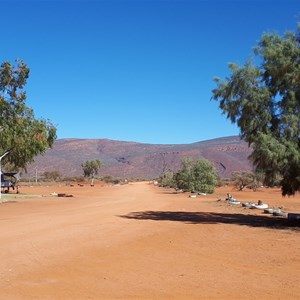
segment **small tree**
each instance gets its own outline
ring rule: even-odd
[[[247,171],[235,171],[233,172],[232,173],[232,178],[231,178],[235,186],[241,191],[247,186],[255,184],[255,175],[253,172]]]
[[[98,172],[101,166],[101,164],[100,160],[96,159],[97,160],[89,160],[84,163],[81,165],[83,169],[84,175],[84,177],[90,177],[94,178],[95,175],[99,173]]]
[[[212,163],[205,159],[200,159],[195,162],[188,158],[183,160],[183,168],[175,174],[174,178],[176,183],[177,187],[186,191],[196,192],[213,193],[218,180],[218,176]]]
[[[177,188],[181,189],[185,191],[194,191],[193,178],[193,160],[189,158],[184,158],[182,161],[182,169],[177,172],[174,176]]]

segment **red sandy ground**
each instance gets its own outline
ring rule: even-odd
[[[279,190],[265,189],[256,192],[248,191],[238,192],[229,187],[219,188],[214,195],[189,198],[187,194],[175,194],[173,190],[162,189],[148,183],[133,183],[122,186],[82,186],[21,187],[21,194],[43,194],[43,197],[13,198],[0,205],[0,299],[73,299],[263,299],[300,299],[300,227],[288,224],[286,218],[265,215],[261,211],[230,205],[224,201],[227,191],[239,200],[255,202],[259,199],[275,207],[282,206],[286,212],[300,212],[300,195],[289,198],[282,198]],[[50,196],[52,192],[72,194],[71,198]]]

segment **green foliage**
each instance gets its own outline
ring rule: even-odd
[[[218,177],[214,168],[213,164],[207,160],[204,159],[198,160],[195,162],[188,158],[183,160],[182,165],[183,163],[183,168],[174,175],[174,179],[176,183],[177,188],[187,191],[196,192],[213,193],[216,185],[218,181]]]
[[[255,54],[259,57],[260,66],[254,66],[250,61],[241,67],[235,64],[230,64],[231,76],[225,80],[215,79],[217,86],[213,91],[213,99],[219,101],[219,105],[223,112],[231,121],[239,126],[241,136],[254,148],[250,158],[258,170],[262,170],[269,185],[281,176],[281,183],[283,195],[293,195],[300,190],[300,24],[296,33],[288,32],[282,37],[276,34],[264,34],[255,50]]]
[[[17,60],[17,67],[8,62],[2,63],[0,67],[0,153],[10,150],[9,154],[4,159],[4,164],[8,163],[15,168],[26,168],[26,164],[33,162],[35,156],[42,154],[50,147],[52,146],[56,138],[56,127],[50,121],[42,119],[40,120],[35,119],[34,113],[32,109],[26,106],[26,93],[24,90],[30,71],[26,64],[21,60]]]
[[[174,173],[170,171],[164,173],[159,177],[158,181],[160,186],[165,187],[169,187],[174,188],[176,187],[176,183],[174,177]]]
[[[96,159],[97,160],[89,160],[85,162],[85,163],[81,165],[83,169],[84,175],[84,177],[90,177],[90,176],[94,177],[98,172],[101,166],[101,164],[100,160]]]

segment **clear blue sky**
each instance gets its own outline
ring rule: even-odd
[[[236,62],[242,64],[253,54],[252,50],[264,32],[277,32],[281,34],[289,30],[295,31],[300,20],[300,2],[287,0],[236,1],[142,0],[131,1],[121,0],[102,1],[82,0],[30,1],[0,0],[0,11],[1,39],[0,55],[1,61],[14,61],[16,57],[23,59],[32,70],[26,88],[28,97],[27,104],[34,109],[36,117],[49,119],[58,127],[58,138],[106,138],[127,141],[168,144],[175,143],[190,143],[224,136],[237,135],[240,131],[220,112],[217,102],[210,100],[212,95],[211,91],[215,86],[213,78],[217,76],[223,78],[229,75],[227,62]]]

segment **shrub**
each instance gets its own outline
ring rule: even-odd
[[[190,159],[186,159],[182,161],[183,165],[183,168],[175,174],[174,179],[176,183],[177,188],[187,191],[194,192],[213,193],[216,185],[218,181],[218,177],[213,164],[205,159],[200,159],[195,162]]]

